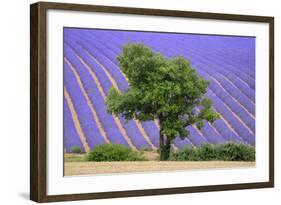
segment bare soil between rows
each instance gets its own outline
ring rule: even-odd
[[[198,170],[219,169],[242,168],[246,168],[255,167],[255,162],[226,161],[134,161],[130,162],[126,161],[118,162],[88,162],[85,161],[81,162],[65,162],[64,167],[64,176],[83,175],[108,174],[119,173],[147,172],[172,171],[183,171]]]

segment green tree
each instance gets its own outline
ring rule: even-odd
[[[182,140],[190,134],[186,128],[188,125],[195,124],[199,129],[204,125],[204,121],[214,122],[220,116],[212,110],[211,101],[203,95],[206,93],[209,82],[200,77],[191,66],[189,61],[183,57],[165,58],[161,54],[152,52],[149,47],[142,44],[133,44],[129,43],[123,47],[122,52],[117,58],[119,62],[119,67],[126,76],[129,84],[129,89],[123,93],[121,93],[113,87],[109,92],[106,101],[108,112],[114,115],[122,115],[126,120],[135,119],[142,121],[152,120],[157,119],[160,127],[160,160],[167,160],[170,154],[171,144],[178,135]]]

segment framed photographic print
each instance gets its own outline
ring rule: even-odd
[[[185,193],[274,187],[274,17],[210,13],[87,5],[39,2],[31,5],[30,34],[31,89],[30,112],[31,122],[30,149],[30,183],[31,201],[44,202]]]

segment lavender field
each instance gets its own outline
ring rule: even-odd
[[[159,145],[159,126],[157,120],[143,122],[132,120],[126,123],[122,117],[115,117],[107,113],[105,99],[112,86],[123,92],[128,88],[126,77],[118,67],[118,62],[116,58],[122,51],[122,46],[128,43],[142,43],[150,47],[153,51],[158,52],[167,57],[182,56],[190,60],[192,66],[199,75],[210,82],[209,88],[206,94],[212,101],[214,110],[222,116],[212,124],[208,123],[199,131],[194,125],[186,127],[190,132],[190,136],[183,140],[177,137],[173,144],[174,149],[181,148],[187,145],[198,147],[206,143],[219,144],[231,141],[255,145],[255,38],[249,37],[242,37],[184,34],[121,31],[86,29],[64,28],[64,145],[66,152],[70,152],[72,147],[77,146],[84,151],[88,151],[97,145],[107,143],[118,143],[136,149],[149,149],[156,150]]]

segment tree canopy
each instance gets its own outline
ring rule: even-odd
[[[181,56],[170,58],[166,58],[159,53],[155,53],[148,47],[140,43],[134,44],[129,43],[123,47],[121,54],[117,57],[121,71],[126,75],[130,88],[123,93],[121,93],[113,87],[109,92],[106,101],[108,112],[114,115],[120,115],[128,120],[133,119],[137,119],[141,121],[153,120],[155,119],[159,120],[160,130],[160,147],[166,145],[170,150],[170,144],[174,138],[178,136],[183,139],[189,135],[186,126],[194,124],[200,129],[204,125],[204,121],[214,122],[219,116],[212,108],[212,102],[204,95],[208,89],[209,82],[200,77],[191,66],[189,61]]]

